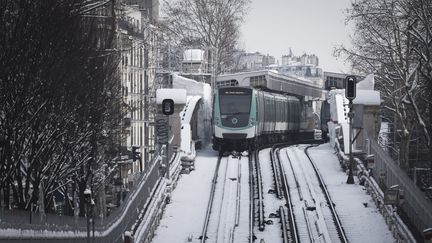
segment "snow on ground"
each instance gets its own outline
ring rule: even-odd
[[[209,149],[198,152],[195,162],[195,166],[196,170],[192,171],[189,175],[182,175],[175,190],[172,192],[171,203],[167,205],[164,212],[152,243],[187,242],[187,238],[191,235],[195,240],[200,236],[208,203],[210,188],[217,160],[217,153]]]
[[[229,197],[231,193],[230,187],[229,176],[231,176],[232,168],[234,161],[229,161],[229,159],[225,157],[221,161],[218,173],[217,182],[216,182],[214,198],[212,205],[211,212],[209,220],[206,236],[213,241],[210,242],[217,242],[226,237],[225,232],[226,226],[232,222],[232,215],[228,215],[224,212],[230,210],[226,210],[226,206],[223,202],[224,198],[226,195]],[[202,217],[206,216],[204,214]],[[229,222],[224,222],[227,220]],[[216,238],[218,241],[215,241]],[[210,189],[208,193],[210,193]]]
[[[240,165],[241,174],[240,177],[240,206],[239,219],[238,226],[234,230],[234,242],[248,242],[247,240],[249,236],[249,207],[250,203],[249,179],[248,175],[249,169],[248,158],[243,156]]]
[[[311,157],[318,167],[324,179],[341,221],[348,238],[349,242],[362,242],[375,243],[394,242],[395,240],[392,235],[387,226],[384,219],[376,207],[370,195],[366,194],[366,189],[358,184],[358,181],[353,185],[346,184],[347,174],[342,171],[338,160],[333,150],[328,143],[309,149]]]
[[[358,184],[350,185],[346,184],[347,175],[342,170],[333,149],[327,143],[309,150],[311,157],[318,167],[324,179],[348,238],[349,242],[358,242],[379,243],[395,241],[383,218],[364,188]],[[166,208],[152,243],[188,242],[189,235],[193,242],[199,242],[198,238],[201,233],[208,202],[211,183],[217,160],[217,153],[208,148],[198,153],[195,162],[196,170],[187,175],[182,175],[176,188],[172,193],[171,202]],[[263,188],[267,203],[278,204],[277,199],[266,198],[275,196],[267,193],[271,182],[271,170],[268,164],[263,164],[263,177],[264,183],[268,185]],[[235,242],[245,242],[246,230],[242,227],[235,230],[243,236],[235,238]],[[246,198],[242,196],[241,209],[241,215],[245,214],[248,203]],[[271,237],[274,241],[265,242],[276,242],[280,237],[280,230],[276,230]],[[243,186],[247,180],[242,174],[242,193],[247,190]],[[267,224],[265,238],[269,239],[267,234],[272,227]],[[259,237],[261,232],[255,229],[255,234]],[[242,172],[245,174],[247,166],[242,167]],[[304,227],[300,226],[300,234]],[[270,212],[265,212],[267,218]],[[288,180],[293,179],[289,175]],[[241,221],[246,218],[240,217]],[[290,174],[288,168],[286,173]]]

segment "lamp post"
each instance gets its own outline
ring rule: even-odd
[[[87,227],[87,243],[90,243],[90,220],[89,209],[91,197],[91,192],[87,187],[84,192],[84,197],[86,205],[86,209]]]
[[[92,232],[92,240],[94,243],[95,231],[95,222],[94,211],[95,203],[92,197],[91,198],[90,200],[91,204],[91,211],[90,216],[91,216]]]

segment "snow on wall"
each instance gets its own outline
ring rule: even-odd
[[[329,90],[327,102],[330,104],[330,120],[328,124],[331,145],[334,146],[334,140],[336,136],[335,128],[340,127],[343,134],[344,134],[343,138],[344,148],[349,148],[349,121],[347,116],[349,111],[349,106],[348,108],[349,101],[345,97],[345,89],[335,89],[330,91]],[[378,106],[381,104],[380,95],[379,91],[373,90],[374,84],[374,79],[373,75],[368,75],[365,79],[358,83],[357,84],[356,97],[353,101],[353,105]]]
[[[190,161],[194,160],[196,153],[195,155],[194,145],[191,140],[192,140],[192,133],[190,123],[191,120],[196,106],[200,104],[197,103],[201,100],[201,96],[188,96],[188,100],[182,112],[180,112],[181,124],[181,132],[180,136],[181,138],[180,149],[184,154],[182,157],[183,160],[186,159]]]
[[[357,89],[356,92],[356,98],[353,100],[353,104],[360,104],[372,106],[378,106],[381,104],[380,95],[379,91],[371,90],[361,90]]]
[[[374,75],[372,74],[370,74],[366,76],[365,79],[364,79],[356,84],[357,90],[374,90]]]
[[[206,83],[198,82],[194,80],[183,77],[177,74],[173,74],[173,88],[180,89],[185,89],[187,93],[187,96],[198,96],[202,98],[203,105],[201,110],[198,113],[198,135],[201,139],[204,145],[205,144],[209,143],[211,134],[210,135],[211,127],[210,123],[211,119],[211,93],[212,91],[210,85]],[[184,139],[186,140],[186,138],[181,138]]]
[[[193,113],[194,110],[198,102],[200,101],[201,97],[202,96],[188,96],[187,99],[188,100],[185,107],[182,112],[180,112],[181,123],[184,124],[189,124],[191,120]]]

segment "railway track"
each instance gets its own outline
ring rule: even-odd
[[[322,178],[316,166],[307,153],[307,147],[291,146],[283,149],[285,152],[285,159],[281,159],[281,169],[286,171],[283,173],[286,175],[289,193],[292,203],[292,207],[293,217],[295,217],[297,225],[301,225],[297,231],[298,236],[297,241],[291,241],[294,242],[348,242],[344,231],[334,206],[333,202]]]
[[[280,165],[274,155],[274,148],[261,148],[261,154],[258,150],[255,154],[255,160],[253,164],[254,185],[253,186],[255,195],[253,205],[257,206],[254,212],[256,216],[257,227],[256,238],[262,242],[284,242],[282,243],[295,242],[292,240],[296,237],[294,221],[292,215],[292,211],[289,207],[290,203],[286,195],[290,195],[284,190],[288,189],[285,177]]]
[[[242,238],[247,239],[249,234],[244,234],[249,231],[250,224],[248,220],[242,220],[242,215],[246,215],[249,220],[250,214],[249,207],[244,207],[245,204],[249,205],[249,190],[245,190],[249,183],[248,178],[242,179],[242,174],[248,174],[249,167],[247,158],[240,156],[233,156],[223,157],[220,153],[217,163],[214,174],[205,218],[200,239],[200,243],[209,242],[237,242],[237,238]],[[246,229],[238,230],[240,227]]]
[[[225,156],[219,155],[213,178],[205,219],[201,233],[200,242],[281,242],[286,243],[309,242],[348,242],[330,196],[319,172],[307,153],[307,148],[295,146],[286,147],[280,145],[260,151],[250,152],[248,158],[244,156]]]
[[[280,187],[278,190],[280,195],[277,196],[284,197],[286,201],[286,214],[284,207],[280,207],[280,213],[282,228],[282,234],[283,242],[295,242],[293,243],[299,242],[297,228],[293,211],[293,206],[290,195],[288,183],[287,176],[283,167],[281,163],[279,152],[280,152],[280,147],[273,147],[271,152],[272,164],[274,168],[275,181],[279,179],[279,183],[274,183]]]

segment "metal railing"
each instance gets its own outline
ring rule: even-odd
[[[432,204],[414,183],[406,174],[402,169],[398,167],[396,162],[380,147],[376,141],[370,139],[370,153],[374,154],[375,162],[375,167],[372,175],[373,177],[383,189],[389,188],[397,184],[401,190],[402,189],[404,193],[404,202],[399,206],[403,211],[415,227],[420,233],[425,229],[432,227]]]
[[[85,218],[78,218],[66,216],[52,215],[47,215],[43,221],[38,220],[39,214],[33,214],[34,221],[29,225],[30,212],[24,212],[14,211],[12,216],[11,211],[3,210],[0,213],[0,231],[7,232],[7,228],[11,232],[16,231],[16,234],[0,234],[0,242],[60,242],[89,242],[87,238],[87,222]],[[150,163],[150,167],[148,171],[140,177],[140,181],[126,197],[122,205],[111,213],[106,219],[95,219],[94,236],[92,231],[90,242],[121,242],[123,233],[130,229],[131,225],[134,224],[138,217],[137,210],[143,208],[153,189],[160,177],[160,173],[159,169],[161,160],[161,156],[155,156]]]
[[[358,158],[354,158],[356,163],[357,175],[362,184],[364,184],[365,187],[383,216],[387,225],[392,232],[397,242],[407,242],[412,243],[416,242],[413,235],[399,216],[395,212],[391,205],[384,205],[384,193],[382,189],[375,180],[363,164],[363,162]],[[348,163],[349,159],[340,148],[339,142],[336,139],[335,144],[335,148],[337,152],[337,155],[341,163]],[[381,147],[378,148],[385,153]],[[363,149],[368,149],[368,146]]]

